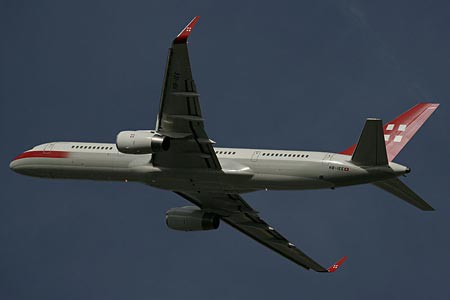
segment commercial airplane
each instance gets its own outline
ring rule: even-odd
[[[10,164],[10,168],[18,173],[35,177],[128,181],[140,182],[154,187],[172,191],[196,205],[170,209],[166,214],[167,227],[177,230],[188,231],[217,229],[222,221],[306,269],[312,269],[318,272],[333,272],[346,260],[345,256],[329,268],[325,268],[309,257],[259,217],[257,212],[240,196],[244,193],[261,190],[289,190],[324,189],[370,183],[423,210],[429,211],[434,209],[397,178],[410,172],[409,168],[392,161],[440,104],[420,103],[390,122],[383,126],[380,119],[367,119],[358,142],[340,153],[280,150],[231,148],[213,147],[214,143],[205,132],[204,121],[200,108],[199,96],[192,76],[186,40],[200,17],[196,16],[174,40],[169,50],[159,111],[155,130],[123,131],[117,134],[116,144],[80,142],[53,142],[39,145],[17,156]]]

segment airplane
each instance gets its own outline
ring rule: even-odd
[[[258,213],[242,198],[241,194],[263,190],[291,190],[326,189],[370,183],[425,211],[434,210],[431,206],[402,182],[398,177],[411,172],[410,168],[392,161],[438,107],[439,103],[420,103],[383,126],[382,119],[372,118],[367,119],[357,143],[338,153],[307,151],[231,148],[214,147],[215,142],[206,134],[198,93],[192,75],[187,46],[187,40],[200,17],[196,16],[174,39],[169,50],[155,130],[130,130],[118,132],[115,143],[65,142],[54,142],[38,145],[16,157],[10,164],[10,168],[17,173],[37,177],[67,179],[81,179],[140,182],[153,187],[171,191],[186,199],[194,205],[169,209],[166,213],[166,224],[171,229],[185,231],[213,230],[218,228],[221,221],[225,223],[304,268],[331,274],[346,260],[347,255],[327,269],[300,250],[260,217]]]

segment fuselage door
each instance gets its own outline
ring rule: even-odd
[[[253,156],[252,154],[251,160],[252,162],[256,162],[261,152],[262,151],[254,151]]]
[[[50,143],[46,145],[44,149],[44,153],[48,153],[48,152],[52,151],[53,148],[55,144],[54,143]]]
[[[326,153],[326,155],[324,156],[322,161],[323,165],[328,166],[334,155],[334,153]]]

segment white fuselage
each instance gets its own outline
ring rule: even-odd
[[[409,172],[408,168],[392,162],[387,166],[377,167],[367,167],[355,165],[351,160],[351,156],[324,152],[230,148],[214,148],[222,169],[220,171],[200,169],[167,169],[152,165],[152,154],[124,154],[118,151],[115,144],[74,142],[56,142],[39,145],[19,155],[10,165],[11,169],[19,173],[37,177],[141,182],[159,188],[174,191],[192,191],[201,190],[234,193],[242,193],[265,189],[276,190],[293,190],[331,188],[373,182],[398,176]]]

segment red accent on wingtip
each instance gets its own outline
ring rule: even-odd
[[[349,256],[345,256],[343,257],[337,262],[327,269],[329,273],[332,273],[336,271],[345,261],[348,257]]]
[[[173,42],[175,44],[186,43],[189,36],[193,28],[198,21],[200,17],[201,16],[195,16],[191,21],[178,35]]]

